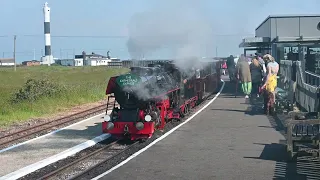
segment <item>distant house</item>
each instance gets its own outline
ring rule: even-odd
[[[107,57],[102,55],[96,54],[92,52],[92,54],[87,54],[83,53],[82,57],[86,57],[82,59],[85,59],[85,65],[92,66],[106,66],[109,64],[107,63],[111,61],[112,60]]]
[[[59,59],[61,60],[56,61],[56,63],[61,65],[64,66],[74,66],[75,64],[75,60],[73,59]]]
[[[110,61],[111,63],[111,60],[106,58],[100,58],[102,59],[98,58],[100,59],[94,59],[88,58],[86,61],[86,65],[91,66],[107,66]]]
[[[23,60],[22,65],[27,66],[40,66],[41,64],[41,62],[40,61],[32,60],[30,61],[24,61]]]
[[[84,65],[83,62],[83,58],[75,58],[74,61],[74,65],[77,66],[83,66]]]
[[[83,51],[82,55],[75,55],[74,59],[61,59],[56,61],[56,63],[61,65],[64,66],[108,66],[109,62],[120,61],[120,59],[116,58],[109,58],[105,56],[93,53],[91,54],[87,54],[84,52]]]
[[[0,66],[14,66],[15,62],[14,64],[14,59],[12,58],[0,58]]]

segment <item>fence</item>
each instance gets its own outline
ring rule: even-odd
[[[296,69],[295,62],[290,60],[281,60],[280,65],[280,71],[279,76],[278,87],[282,89],[286,92],[287,96],[288,99],[291,105],[290,107],[294,107],[292,106],[295,102],[295,98],[296,76]]]
[[[305,76],[306,81],[304,81],[308,84],[315,86],[320,86],[320,75],[318,74],[313,73],[308,71],[306,71]]]
[[[108,61],[108,66],[106,67],[111,68],[122,68],[123,66],[123,62],[121,61],[117,61],[111,62],[113,61],[109,62]]]
[[[299,107],[308,112],[318,112],[320,109],[320,87],[315,84],[319,81],[320,77],[314,76],[313,77],[311,73],[302,71],[301,62],[299,61],[281,60],[280,65],[280,80],[278,86],[284,90],[288,93],[288,97],[292,104],[296,103]],[[315,83],[309,83],[313,81]]]

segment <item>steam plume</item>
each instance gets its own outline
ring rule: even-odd
[[[178,67],[183,69],[195,66],[194,61],[187,61],[185,58],[206,56],[208,50],[212,49],[213,35],[212,27],[205,15],[201,13],[200,3],[198,1],[188,0],[182,0],[168,1],[164,0],[157,4],[155,8],[146,12],[139,13],[134,15],[131,20],[128,27],[129,33],[129,39],[127,43],[128,50],[132,59],[140,59],[144,56],[152,53],[164,48],[169,49],[173,52]]]

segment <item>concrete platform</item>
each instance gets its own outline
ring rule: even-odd
[[[88,142],[88,141],[102,134],[101,126],[102,118],[102,114],[101,114],[85,120],[84,120],[79,123],[70,126],[60,131],[35,140],[31,140],[31,141],[27,143],[9,150],[0,153],[0,177],[18,170],[22,173],[20,169],[30,165],[51,157],[69,149],[82,143]],[[36,168],[33,164],[31,168]],[[27,169],[25,168],[24,171]]]
[[[178,129],[174,132],[122,166],[112,171],[100,179],[113,179],[119,180],[134,179],[145,180],[154,179],[188,179],[192,180],[201,179],[252,180],[289,179],[307,179],[307,175],[298,172],[297,167],[293,173],[292,165],[282,162],[284,146],[278,143],[285,138],[271,126],[272,123],[269,118],[261,113],[255,112],[245,102],[244,97],[234,98],[234,94],[225,92],[202,112],[195,117],[189,122]],[[227,85],[226,89],[230,91],[233,88]]]

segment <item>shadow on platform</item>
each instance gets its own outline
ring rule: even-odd
[[[244,157],[244,158],[265,160],[272,161],[276,162],[273,179],[280,180],[293,180],[320,179],[320,161],[313,161],[310,159],[300,157],[296,162],[287,162],[287,158],[286,147],[285,142],[281,142],[277,143],[268,144],[258,143],[254,143],[258,145],[264,146],[263,150],[259,157]],[[233,108],[216,108],[211,110],[215,111],[238,112],[253,116],[256,115],[263,115],[263,102],[262,98],[253,98],[248,101],[239,103],[247,106],[246,110]],[[270,126],[257,126],[263,128],[272,128],[280,133],[285,137],[285,128],[284,123],[288,117],[286,115],[278,114],[274,116],[268,116]],[[240,88],[238,88],[237,99],[235,96],[236,91],[235,84],[226,81],[225,88],[220,97],[221,98],[234,98],[238,102],[239,102],[238,98],[244,98],[243,94]]]
[[[245,157],[243,158],[259,159],[264,160],[275,161],[276,163],[274,175],[273,179],[278,180],[295,180],[320,179],[320,161],[313,161],[310,159],[304,157],[298,158],[297,162],[287,162],[286,157],[287,157],[286,148],[285,142],[281,142],[277,143],[267,144],[257,143],[254,144],[265,146],[263,150],[259,157]],[[281,120],[283,117],[280,119],[278,115],[274,116],[267,116],[271,126],[257,126],[264,128],[272,128],[279,132],[285,137],[285,127],[283,124],[283,120]]]
[[[258,99],[259,100],[254,99],[249,101],[248,99],[248,101],[244,99],[245,102],[239,104],[243,104],[248,106],[245,110],[233,109],[218,109],[220,108],[210,109],[212,110],[219,111],[236,112],[241,112],[247,115],[252,115],[250,116],[259,115],[263,115],[264,113],[262,107],[262,103],[255,103],[261,101]],[[221,98],[225,98],[223,95]]]
[[[222,92],[220,96],[220,97],[225,98],[239,98],[244,97],[244,94],[241,89],[241,87],[238,83],[238,88],[236,88],[236,84],[231,82],[227,80],[225,82],[225,87]]]
[[[255,159],[259,159],[263,160],[274,161],[276,162],[274,175],[273,179],[278,180],[299,180],[316,179],[320,179],[320,161],[316,162],[308,160],[305,160],[301,159],[296,162],[286,162],[286,146],[283,144],[279,143],[265,144],[255,143],[255,144],[264,146],[264,148],[262,152],[259,157],[245,157],[243,158]]]

